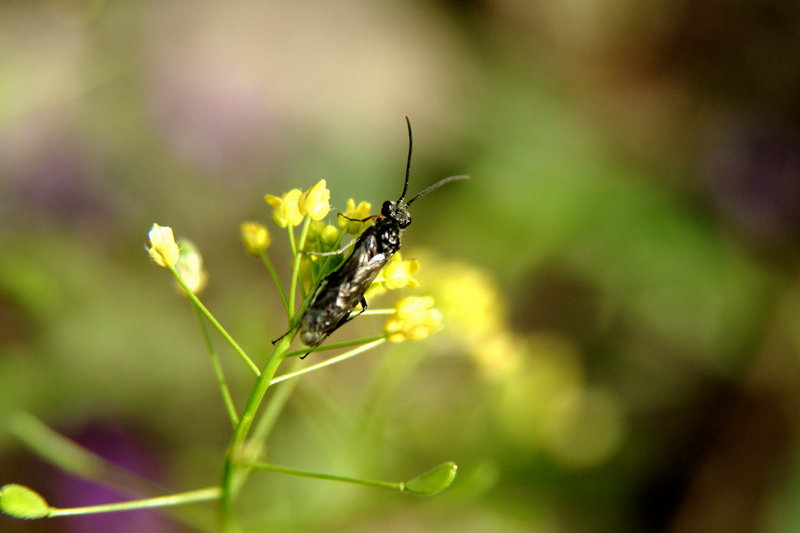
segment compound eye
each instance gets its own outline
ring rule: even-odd
[[[391,213],[393,205],[391,201],[385,201],[382,206],[381,213],[383,216],[387,217],[391,216]]]

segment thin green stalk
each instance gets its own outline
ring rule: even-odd
[[[294,310],[300,265],[301,256],[311,221],[310,217],[306,216],[304,219],[300,237],[296,247],[293,245],[294,256],[292,273],[289,296],[289,305],[291,317],[289,318],[294,318]],[[290,236],[293,238],[293,232],[290,232]]]
[[[297,371],[284,374],[273,379],[271,384],[277,383],[329,366],[340,362],[355,356],[386,342],[386,338],[382,335],[380,338],[343,354],[326,360],[318,364],[312,365]]]
[[[283,386],[277,389],[273,392],[269,401],[259,419],[255,424],[252,434],[251,440],[258,442],[265,442],[292,394],[295,385],[298,381],[294,381],[289,384]],[[294,358],[289,364],[291,371],[296,371],[303,362],[298,358]]]
[[[247,354],[215,318],[194,293],[189,288],[174,266],[168,266],[169,270],[183,289],[186,295],[203,315],[215,328],[223,337],[256,376],[260,375],[260,371]]]
[[[297,253],[297,248],[294,233],[294,227],[289,224],[288,223],[286,227],[288,234],[292,256],[295,256]]]
[[[222,493],[218,486],[202,489],[158,497],[101,505],[70,508],[51,508],[49,517],[93,514],[140,509],[180,505],[219,499]]]
[[[274,282],[278,289],[281,300],[288,315],[290,312],[290,308],[286,294],[281,283],[279,279],[276,271],[266,251],[264,249],[261,253],[261,257],[263,262],[268,270]]]
[[[11,415],[8,420],[9,431],[44,459],[65,471],[77,476],[111,487],[120,492],[141,498],[157,492],[166,493],[165,489],[146,479],[121,468],[79,445],[50,428],[37,418],[26,412],[18,412]],[[210,517],[202,518],[197,514],[202,511],[194,508],[190,514],[180,508],[170,509],[170,513],[178,520],[185,523],[198,530],[209,530],[206,526],[210,521]]]
[[[161,490],[158,486],[148,480],[119,467],[55,431],[33,415],[23,410],[9,416],[7,425],[9,432],[41,457],[59,468],[74,475],[113,487],[121,491],[134,492],[141,494],[151,493],[155,490]]]
[[[376,340],[383,339],[387,336],[384,334],[379,334],[373,336],[335,343],[318,346],[311,348],[306,348],[289,352],[285,356],[286,358],[303,354],[323,351],[356,346],[376,341]]]
[[[267,463],[254,462],[247,465],[252,468],[290,475],[324,480],[328,480],[388,489],[403,492],[405,491],[405,482],[391,482],[362,479],[308,471],[285,467]]]
[[[206,347],[208,351],[215,376],[222,395],[224,403],[233,427],[238,423],[238,414],[220,362],[218,354],[215,349],[209,333],[208,328],[201,312],[195,307],[195,311]]]

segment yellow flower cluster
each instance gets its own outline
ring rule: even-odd
[[[338,227],[323,221],[330,211],[330,191],[326,188],[326,180],[321,180],[307,190],[293,189],[279,196],[267,194],[263,197],[273,209],[273,219],[279,227],[292,227],[300,225],[307,216],[310,221],[304,243],[304,252],[328,252],[341,244],[342,232],[353,234],[361,232],[370,218],[371,205],[367,202],[356,203],[354,199],[348,199],[345,211],[337,222]],[[194,293],[201,291],[207,283],[207,274],[203,267],[202,258],[194,245],[187,241],[176,243],[172,229],[154,224],[149,234],[147,250],[154,262],[163,267],[174,267],[187,288]],[[403,298],[396,303],[393,313],[383,327],[389,341],[421,340],[442,327],[442,314],[434,306],[432,296]],[[414,276],[420,269],[419,260],[403,260],[402,255],[398,251],[385,266],[369,289],[366,297],[370,298],[385,291],[420,286]],[[242,241],[248,254],[259,257],[271,244],[271,235],[264,225],[254,222],[245,222],[240,227]],[[312,254],[302,254],[300,268],[307,283],[312,277],[312,265],[320,258]]]
[[[497,386],[493,416],[508,439],[527,448],[537,448],[567,467],[582,468],[603,463],[619,448],[624,430],[624,419],[618,400],[610,391],[587,382],[577,346],[568,337],[540,332],[521,335],[510,328],[507,309],[499,288],[490,274],[473,266],[456,262],[439,262],[433,257],[423,257],[423,262],[433,264],[429,270],[436,273],[429,281],[439,305],[448,318],[448,327],[469,353],[479,373]]]
[[[434,308],[434,299],[429,296],[411,296],[399,300],[395,305],[395,312],[387,321],[384,326],[384,331],[387,335],[388,340],[392,342],[402,342],[407,340],[416,341],[421,340],[442,328],[442,316],[438,309]]]
[[[436,297],[461,339],[466,343],[481,373],[489,379],[498,379],[518,369],[525,356],[524,342],[509,329],[508,324],[507,312],[498,287],[489,274],[473,266],[457,262],[439,263],[433,257],[425,260],[434,263],[433,271],[447,273],[430,281],[435,290]]]

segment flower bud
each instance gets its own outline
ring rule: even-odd
[[[18,484],[8,484],[0,487],[0,512],[12,517],[20,519],[37,519],[47,517],[50,513],[51,508],[41,495],[29,488]]]
[[[203,262],[202,257],[195,245],[190,241],[183,239],[180,242],[180,255],[176,267],[179,274],[192,293],[197,294],[203,290],[207,283],[208,276],[203,266]]]
[[[180,253],[179,247],[175,241],[172,228],[166,226],[162,227],[154,223],[148,234],[148,244],[146,248],[152,260],[158,265],[166,268],[173,266],[177,263]]]
[[[241,224],[241,232],[242,240],[245,246],[247,253],[254,256],[258,256],[269,247],[271,240],[268,230],[264,225],[254,222],[246,222]]]

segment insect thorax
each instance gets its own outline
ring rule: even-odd
[[[388,218],[383,218],[378,224],[376,228],[379,251],[390,256],[400,248],[401,240],[401,231],[400,227],[396,221]]]

